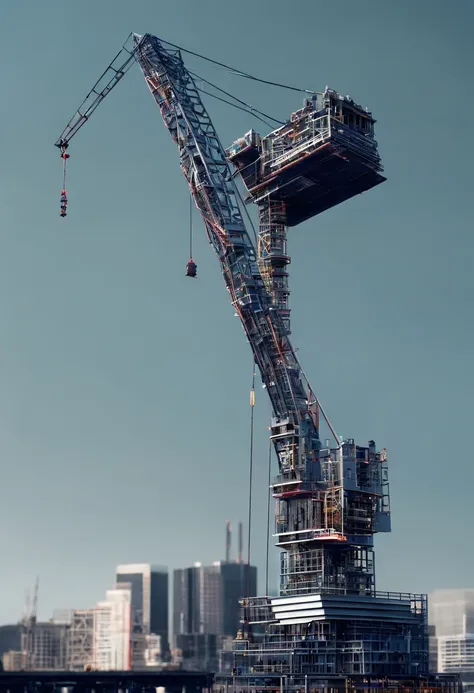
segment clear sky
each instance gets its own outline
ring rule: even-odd
[[[473,396],[473,71],[472,29],[474,5],[470,0],[391,0],[287,1],[157,0],[4,0],[0,10],[1,99],[0,214],[0,366],[1,544],[0,623],[16,620],[21,614],[25,591],[40,574],[40,617],[49,617],[54,608],[91,607],[111,584],[116,563],[153,562],[173,567],[223,558],[225,521],[246,518],[251,353],[231,308],[214,254],[200,225],[194,241],[200,279],[192,282],[183,275],[188,256],[188,194],[175,151],[137,67],[132,70],[71,144],[68,189],[70,201],[68,219],[60,220],[61,162],[53,143],[80,101],[131,31],[152,33],[265,78],[321,90],[327,84],[373,109],[388,183],[290,231],[293,339],[305,368],[339,433],[364,443],[372,437],[389,452],[394,533],[377,539],[378,588],[416,591],[474,585],[472,408]],[[254,105],[283,119],[302,104],[301,95],[247,82],[192,59],[191,66]],[[264,565],[268,404],[264,391],[258,389],[253,558],[261,569]],[[208,107],[225,145],[259,122],[208,98]]]

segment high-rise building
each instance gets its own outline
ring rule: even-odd
[[[232,534],[230,522],[226,522],[225,535],[225,561],[219,561],[210,566],[204,566],[200,563],[195,563],[193,567],[175,570],[173,589],[173,630],[175,647],[178,647],[177,638],[181,635],[196,635],[200,634],[235,637],[240,626],[240,601],[243,597],[256,595],[257,587],[257,570],[255,566],[249,566],[243,563],[243,523],[239,523],[237,560],[233,561],[231,556]],[[209,649],[209,642],[199,642],[199,648]],[[189,649],[192,645],[186,645],[184,649]],[[190,643],[195,642],[191,638]]]
[[[174,645],[186,667],[196,669],[216,670],[225,641],[236,636],[240,627],[240,601],[243,597],[256,595],[257,585],[257,570],[255,566],[249,566],[243,563],[242,527],[239,523],[239,536],[238,555],[235,563],[231,558],[231,527],[229,521],[226,525],[225,560],[206,567],[196,562],[193,567],[175,570],[173,589],[173,623]]]
[[[436,644],[437,662],[437,672],[442,673],[460,673],[464,691],[474,691],[474,589],[442,589],[432,592],[429,599],[429,621]]]
[[[249,592],[249,596],[255,596],[257,583],[257,570],[255,566],[235,563],[217,562],[210,566],[203,566],[198,563],[191,567],[174,571],[173,622],[174,636],[195,634],[236,635],[240,625],[240,613],[239,600]]]
[[[168,569],[148,564],[127,564],[118,566],[116,572],[116,581],[118,586],[122,583],[129,583],[131,591],[132,630],[137,633],[158,635],[161,639],[161,645],[163,652],[167,652],[169,648],[168,617]]]
[[[105,600],[98,603],[96,608],[95,623],[95,668],[101,670],[129,670],[131,666],[131,588],[124,589],[124,582],[120,587],[107,591]]]
[[[168,577],[165,569],[156,569],[152,566],[139,564],[117,567],[117,581],[113,588],[107,591],[105,600],[99,601],[94,608],[74,611],[69,626],[68,668],[72,671],[81,671],[89,667],[98,670],[118,670],[141,669],[161,663],[163,652],[168,656]],[[157,628],[157,634],[150,629]],[[163,649],[163,639],[166,645]]]

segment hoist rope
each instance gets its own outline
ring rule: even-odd
[[[61,156],[63,160],[63,180],[62,189],[65,190],[66,188],[67,165],[67,160],[68,156],[66,152],[66,147],[63,147],[61,151]]]
[[[193,255],[192,251],[193,231],[192,209],[193,198],[191,193],[190,195],[189,216],[189,233],[190,255],[190,259],[192,259]]]
[[[255,359],[253,360],[252,369],[252,385],[250,393],[250,407],[251,411],[250,422],[250,443],[249,466],[249,486],[248,509],[248,544],[247,567],[247,599],[250,595],[251,550],[252,509],[252,496],[253,474],[253,459],[254,437],[254,421],[255,389],[256,367]]]
[[[270,538],[270,519],[271,499],[272,495],[271,490],[271,470],[272,448],[272,443],[270,439],[269,444],[268,469],[268,488],[267,511],[267,519],[266,542],[266,555],[265,578],[265,584],[266,588],[265,595],[268,596],[269,594],[269,560]]]

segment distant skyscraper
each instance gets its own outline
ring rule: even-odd
[[[159,635],[161,639],[161,647],[165,653],[169,648],[168,626],[168,569],[146,564],[118,565],[116,573],[117,588],[122,583],[129,583],[131,590],[131,607],[133,630],[138,633]]]
[[[178,645],[178,636],[210,635],[235,637],[240,626],[240,609],[239,602],[243,597],[256,595],[257,585],[257,568],[243,563],[243,525],[239,522],[237,561],[233,562],[231,557],[232,541],[231,523],[227,521],[225,531],[225,551],[226,561],[216,562],[211,566],[203,566],[198,562],[192,567],[174,571],[173,609],[173,631],[175,647],[189,651],[195,646],[206,653],[212,649],[212,640],[190,638],[180,639],[182,646]]]
[[[197,563],[194,567],[176,570],[174,572],[173,599],[173,630],[174,636],[185,634],[220,634],[222,630],[222,585],[220,569],[220,564],[204,567]]]
[[[99,670],[127,670],[131,668],[131,588],[123,589],[126,583],[122,583],[121,587],[106,591],[106,600],[97,603],[95,621],[95,668]]]
[[[428,601],[429,613],[429,622],[432,629],[432,636],[436,637],[437,653],[437,672],[442,673],[460,673],[464,691],[474,691],[474,589],[444,589],[434,591],[430,596]]]
[[[240,611],[239,600],[248,594],[255,597],[257,585],[257,569],[252,565],[248,571],[248,566],[242,563],[217,562],[211,566],[202,566],[196,563],[192,568],[174,570],[173,622],[174,646],[180,652],[186,668],[215,670],[218,665],[219,652],[226,636],[235,637],[240,627]]]

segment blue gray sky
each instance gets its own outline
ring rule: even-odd
[[[373,109],[388,183],[290,231],[293,339],[311,381],[340,434],[364,442],[372,437],[389,452],[394,533],[377,539],[378,588],[427,592],[436,587],[472,586],[474,576],[471,429],[473,382],[472,349],[473,249],[472,27],[474,6],[469,0],[456,0],[450,10],[440,0],[342,0],[338,2],[265,0],[216,1],[17,0],[3,3],[0,12],[1,98],[0,217],[0,420],[2,564],[0,622],[14,621],[21,616],[25,590],[40,574],[40,617],[49,617],[54,608],[90,607],[111,583],[116,563],[151,561],[173,567],[224,557],[224,521],[246,519],[251,354],[228,300],[216,260],[200,225],[194,237],[199,279],[193,283],[183,275],[188,256],[188,195],[175,150],[137,68],[133,70],[72,142],[69,169],[69,216],[59,218],[61,163],[53,144],[71,114],[131,31],[152,33],[268,79],[320,90],[327,84]],[[245,81],[192,59],[191,66],[250,103],[283,119],[302,104],[300,95]],[[252,555],[259,568],[264,568],[268,404],[263,390],[257,390],[256,487]],[[257,124],[250,116],[208,99],[207,104],[225,145]],[[276,584],[276,554],[272,554],[272,584]]]

